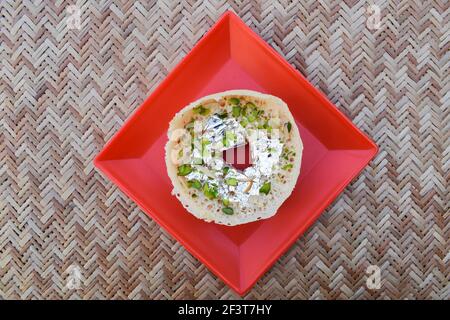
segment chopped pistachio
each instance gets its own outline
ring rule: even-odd
[[[245,128],[248,124],[248,120],[245,118],[244,118],[240,121],[240,125]]]
[[[231,131],[226,131],[225,134],[225,138],[224,136],[223,142],[224,146],[228,146],[236,139],[236,135]]]
[[[192,172],[193,170],[193,168],[188,164],[183,164],[178,167],[178,175],[181,176],[185,176]]]
[[[194,120],[191,120],[190,122],[185,125],[185,129],[187,130],[191,137],[192,138],[194,138],[195,133],[194,132]]]
[[[209,114],[210,110],[206,108],[201,105],[198,106],[193,108],[193,112],[197,114],[199,114],[205,116]]]
[[[241,113],[241,109],[242,110],[240,106],[233,106],[232,109],[232,113],[233,117],[237,118],[238,117],[239,117]]]
[[[196,179],[192,179],[194,180],[189,180],[187,183],[189,188],[194,188],[198,190],[200,190],[202,186],[200,181]]]
[[[259,123],[257,128],[260,129],[265,129],[269,131],[269,133],[272,129],[273,128],[269,125],[267,119],[266,122],[265,120],[263,124],[262,122]]]
[[[218,197],[218,191],[216,187],[212,186],[210,187],[208,183],[205,182],[204,186],[203,184],[203,192],[206,197],[210,200],[211,200]]]
[[[292,126],[291,122],[287,122],[286,127],[287,125],[287,129],[290,134],[292,127]]]
[[[267,195],[270,192],[271,188],[271,182],[265,182],[261,187],[259,190],[259,192]]]
[[[247,118],[248,122],[252,123],[253,122],[257,119],[256,118],[253,114],[249,114],[248,116],[247,114]]]
[[[238,182],[236,178],[229,178],[225,180],[225,183],[230,186],[237,186]]]
[[[234,211],[231,207],[225,207],[223,208],[222,209],[222,210],[225,214],[230,215],[231,215],[235,212]]]
[[[178,158],[182,158],[183,156],[183,149],[180,149],[178,153]]]
[[[283,170],[288,170],[292,168],[293,168],[293,164],[289,163],[291,164],[287,164],[282,167]]]
[[[218,116],[220,119],[224,119],[228,117],[228,113],[225,112],[221,114],[218,114]]]
[[[203,138],[201,142],[202,150],[202,157],[208,157],[210,155],[210,151],[206,146],[212,143],[210,142],[212,141],[207,140],[209,139]]]
[[[230,167],[223,167],[222,171],[224,176],[227,174],[230,169]]]
[[[228,199],[223,199],[222,202],[224,206],[228,207],[230,202]]]
[[[241,101],[237,98],[233,97],[229,99],[230,103],[234,105],[238,105],[240,102]]]
[[[282,156],[283,159],[288,160],[291,155],[295,156],[295,152],[292,151],[287,148],[284,148],[281,156]]]
[[[202,189],[206,196],[206,192],[210,191],[209,190],[209,184],[206,182],[205,182]]]
[[[236,138],[235,132],[234,134],[232,131],[226,131],[225,134],[226,138],[230,140],[232,140]]]
[[[211,193],[213,197],[213,198],[217,198],[218,194],[218,190],[217,187],[215,187],[211,189]]]
[[[251,109],[247,107],[246,117],[249,122],[251,123],[258,119],[258,110],[254,108]]]

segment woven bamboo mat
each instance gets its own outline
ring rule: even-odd
[[[367,298],[450,299],[449,211],[450,123],[449,69],[450,11],[448,1],[373,1],[380,9],[380,24],[375,23],[367,1],[239,1],[235,3],[195,1],[178,2],[168,1],[2,1],[0,7],[0,298],[239,298],[194,258],[93,167],[92,159],[133,111],[204,34],[225,10],[231,9],[303,74],[380,146],[380,153],[337,199],[314,225],[259,281],[245,298],[321,298],[326,299]],[[371,265],[380,267],[381,289],[368,289],[366,269]]]

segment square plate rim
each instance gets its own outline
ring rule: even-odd
[[[160,226],[164,229],[185,248],[190,253],[223,281],[227,285],[240,295],[244,296],[255,284],[279,259],[293,244],[318,218],[324,211],[348,185],[351,181],[361,173],[367,165],[376,155],[379,151],[379,147],[332,103],[322,92],[310,83],[307,79],[273,48],[257,34],[232,11],[229,10],[224,13],[220,17],[192,48],[143,101],[130,115],[120,127],[109,139],[104,145],[93,161],[95,167],[98,169]],[[301,80],[304,87],[315,95],[320,99],[320,103],[333,112],[333,116],[337,117],[362,137],[369,143],[370,147],[362,150],[371,151],[365,160],[361,162],[361,166],[354,170],[354,174],[348,176],[340,187],[334,189],[332,193],[325,198],[316,215],[310,215],[306,223],[300,227],[290,239],[284,243],[273,253],[269,263],[259,271],[257,277],[249,284],[244,287],[238,286],[221,273],[219,269],[212,265],[192,246],[179,236],[177,232],[158,217],[153,208],[139,199],[108,170],[101,163],[105,161],[114,161],[113,159],[101,160],[104,153],[110,148],[113,143],[134,121],[143,111],[150,100],[166,87],[166,83],[169,83],[181,71],[191,55],[199,50],[202,44],[208,40],[210,36],[222,23],[226,23],[226,19],[231,19],[241,27],[247,30],[254,41],[261,45],[270,53],[271,57],[279,62],[293,75]]]

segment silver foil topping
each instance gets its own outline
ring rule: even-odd
[[[216,113],[202,121],[196,121],[194,128],[195,136],[191,162],[195,170],[186,176],[187,180],[196,179],[203,183],[207,181],[218,186],[219,197],[227,200],[244,208],[252,196],[257,196],[263,183],[270,179],[277,169],[283,147],[276,132],[272,132],[270,138],[265,130],[256,130],[246,129],[234,118],[221,119]],[[244,145],[249,141],[252,166],[241,171],[227,165],[222,157],[222,151]],[[238,181],[237,186],[226,185],[225,181],[230,178],[234,178]],[[223,166],[228,166],[229,170],[224,177]]]

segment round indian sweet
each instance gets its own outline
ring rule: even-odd
[[[268,218],[276,214],[281,205],[291,194],[296,184],[300,171],[303,146],[299,131],[286,103],[279,98],[271,95],[248,90],[231,90],[203,97],[185,107],[175,115],[169,125],[168,135],[169,139],[165,147],[167,172],[173,185],[172,194],[177,197],[186,210],[198,218],[210,222],[232,226]]]

